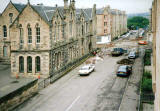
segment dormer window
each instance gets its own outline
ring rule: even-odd
[[[13,13],[9,13],[10,21],[11,24],[13,21]]]

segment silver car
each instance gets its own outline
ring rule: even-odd
[[[129,59],[135,59],[136,57],[136,52],[130,52],[128,56]]]

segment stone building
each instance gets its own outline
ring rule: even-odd
[[[8,61],[9,63],[10,59],[10,47],[11,49],[10,42],[10,32],[9,34],[10,30],[9,27],[18,15],[22,10],[24,7],[24,5],[20,4],[13,4],[11,1],[7,6],[3,12],[0,16],[0,61]]]
[[[160,64],[160,0],[154,0],[152,4],[151,15],[152,15],[151,18],[152,33],[153,39],[153,59],[152,68],[153,66],[152,73],[152,85],[153,91],[155,95],[154,107],[154,111],[160,111],[160,84],[159,86],[160,82],[160,66],[159,68]]]
[[[56,7],[45,6],[42,4],[37,5],[33,5],[29,2],[25,5],[21,5],[24,7],[16,7],[20,11],[10,24],[8,26],[10,37],[9,41],[11,50],[11,71],[13,75],[18,74],[25,76],[33,76],[39,74],[43,77],[47,77],[56,74],[59,70],[63,70],[67,68],[67,65],[71,64],[78,59],[83,57],[91,52],[96,49],[96,20],[96,5],[93,6],[93,8],[83,9],[75,9],[75,0],[71,0],[68,4],[68,0],[64,0],[64,6],[62,7],[54,6]],[[10,2],[10,4],[14,4]]]
[[[97,39],[101,38],[102,37],[108,38],[110,41],[114,39],[114,38],[119,36],[127,32],[127,15],[126,17],[125,11],[121,11],[116,9],[111,9],[110,6],[106,6],[106,7],[99,9],[97,9]]]

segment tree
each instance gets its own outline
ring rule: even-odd
[[[134,16],[136,17],[129,18],[127,22],[129,23],[127,25],[128,29],[134,29],[132,30],[139,28],[146,28],[149,24],[149,20],[146,18],[139,16]]]

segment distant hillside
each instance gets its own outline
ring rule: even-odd
[[[148,12],[144,13],[140,13],[134,14],[127,14],[128,18],[130,18],[136,16],[141,16],[149,19],[150,15],[150,13]]]

